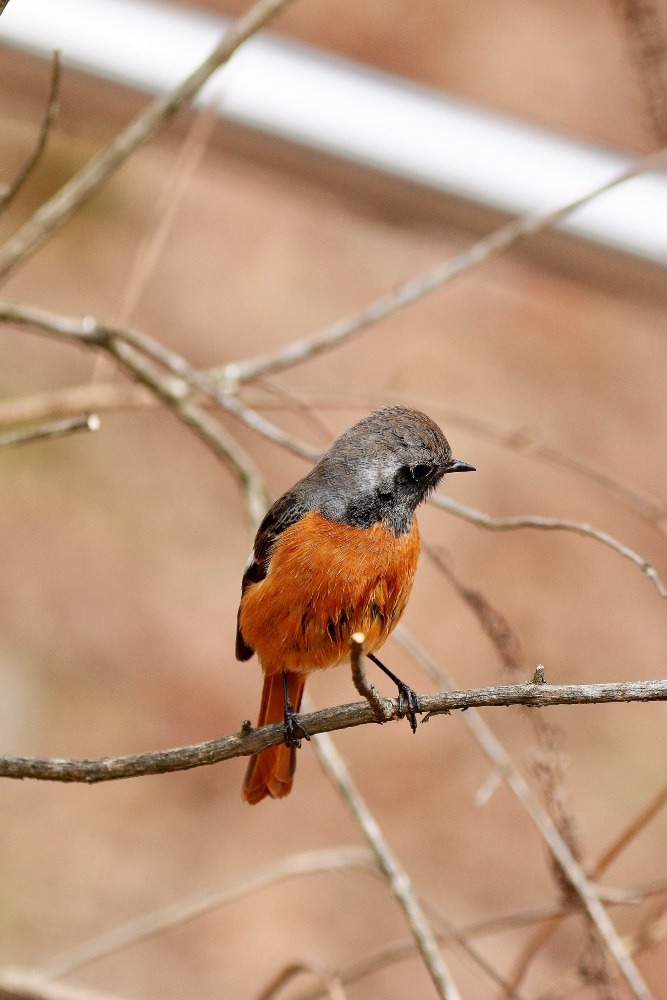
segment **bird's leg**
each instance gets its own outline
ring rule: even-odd
[[[401,680],[372,653],[366,653],[367,657],[373,662],[396,684],[398,691],[398,717],[402,718],[406,717],[408,720],[413,733],[416,733],[417,727],[416,714],[422,712],[417,694],[411,687]]]
[[[287,672],[283,671],[282,676],[284,699],[284,725],[285,735],[284,742],[286,746],[300,748],[302,738],[310,742],[311,737],[302,726],[298,719],[298,715],[291,703],[289,696]]]

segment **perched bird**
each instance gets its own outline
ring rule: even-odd
[[[420,547],[415,510],[448,472],[475,471],[471,465],[453,458],[449,444],[438,426],[425,414],[399,404],[376,410],[339,436],[313,469],[274,503],[261,524],[243,578],[236,641],[236,659],[247,660],[256,652],[265,675],[258,726],[285,721],[285,743],[262,751],[251,758],[243,787],[243,799],[255,804],[265,797],[280,798],[291,792],[299,738],[309,738],[296,718],[309,672],[348,661],[351,634],[364,632],[366,653],[399,685],[399,704],[405,698],[414,730],[414,693],[374,657],[403,614],[413,583]]]

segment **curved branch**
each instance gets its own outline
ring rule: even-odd
[[[241,732],[194,745],[133,755],[92,759],[33,758],[7,755],[0,756],[0,777],[20,779],[28,778],[53,781],[93,783],[189,769],[253,754],[283,742],[284,730],[282,722],[253,730],[249,723],[244,723]],[[421,710],[431,716],[472,708],[522,705],[533,707],[631,702],[667,701],[667,679],[580,685],[518,684],[424,695],[419,698]],[[373,708],[365,701],[337,706],[303,715],[301,721],[309,733],[315,734],[377,723]],[[391,721],[399,718],[397,700],[388,700]]]
[[[639,567],[656,588],[661,597],[667,598],[667,589],[652,564],[647,560],[612,536],[586,523],[535,515],[523,516],[514,516],[502,519],[495,518],[441,495],[434,495],[428,501],[434,505],[472,523],[491,531],[504,531],[531,528],[545,530],[564,530],[595,539],[629,560]]]

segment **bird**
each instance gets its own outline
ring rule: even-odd
[[[253,805],[267,797],[282,798],[291,793],[299,741],[310,738],[297,719],[308,673],[341,664],[349,658],[349,642],[353,633],[364,632],[366,654],[399,686],[399,714],[407,714],[415,731],[416,694],[375,657],[403,614],[413,585],[420,548],[416,510],[448,472],[476,471],[472,465],[453,458],[449,443],[438,425],[427,414],[403,405],[389,405],[374,411],[340,435],[307,475],[302,478],[272,505],[259,527],[243,576],[236,635],[236,658],[243,662],[257,654],[264,676],[258,727],[283,721],[286,741],[251,756],[243,786],[243,798]]]

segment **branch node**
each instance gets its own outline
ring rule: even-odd
[[[538,664],[535,669],[533,676],[528,683],[530,685],[543,685],[547,683],[545,675],[545,670],[544,665]]]

